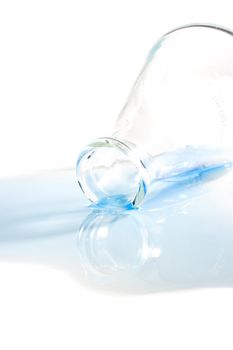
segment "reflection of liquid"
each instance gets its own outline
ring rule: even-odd
[[[182,181],[178,183],[160,184],[157,196],[147,201],[141,210],[116,210],[112,208],[88,207],[88,203],[78,191],[74,171],[56,171],[29,177],[0,180],[0,260],[46,264],[66,271],[78,280],[95,287],[136,293],[194,287],[213,286],[233,286],[233,177],[231,171],[216,179],[217,172],[209,174],[205,183],[203,178],[200,182]]]
[[[211,286],[233,285],[233,187],[232,173],[221,179],[207,184],[204,191],[203,186],[173,189],[172,197],[165,191],[155,204],[156,210],[148,211],[144,210],[118,213],[95,209],[86,218],[80,228],[78,239],[78,245],[82,264],[90,280],[94,279],[97,285],[136,292],[143,291],[156,291],[170,289]],[[159,206],[161,199],[163,205]]]

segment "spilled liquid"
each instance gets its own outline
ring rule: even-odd
[[[45,264],[65,271],[78,281],[93,288],[133,293],[141,293],[188,288],[233,286],[233,173],[229,164],[221,164],[207,167],[203,171],[197,170],[176,179],[174,173],[171,181],[166,177],[162,177],[155,183],[156,196],[151,196],[139,210],[118,209],[89,205],[78,188],[74,169],[45,172],[30,176],[0,180],[0,261],[9,261]]]

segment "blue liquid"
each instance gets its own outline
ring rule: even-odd
[[[123,208],[105,207],[104,203],[100,206],[90,206],[78,189],[74,170],[54,171],[27,177],[0,180],[0,260],[24,262],[49,265],[66,271],[80,283],[96,288],[133,293],[155,292],[163,290],[217,286],[233,286],[233,174],[229,169],[229,163],[207,166],[204,170],[192,169],[178,176],[160,178],[156,184],[156,195],[149,198],[139,210],[130,210]]]

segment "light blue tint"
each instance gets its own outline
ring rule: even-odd
[[[105,208],[98,206],[87,207],[87,203],[76,189],[75,175],[73,170],[47,172],[28,177],[0,180],[0,260],[45,264],[65,271],[78,281],[92,288],[131,293],[144,293],[189,288],[233,286],[233,172],[223,168],[221,172],[213,170],[204,177],[197,177],[194,182],[186,179],[178,182],[161,181],[156,196],[147,201],[141,210],[129,210],[118,208]]]
[[[153,184],[164,177],[172,179],[176,175],[180,177],[200,174],[207,169],[233,162],[233,32],[225,28],[216,25],[202,24],[190,24],[173,30],[159,38],[151,50],[144,66],[134,84],[128,98],[119,115],[113,129],[84,148],[79,156],[77,164],[77,172],[78,182],[86,197],[95,203],[105,201],[114,204],[114,198],[121,199],[116,201],[116,205],[139,207],[147,197],[152,195],[152,188],[156,197],[156,191]]]

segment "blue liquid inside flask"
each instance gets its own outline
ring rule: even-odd
[[[94,203],[111,203],[126,207],[138,207],[149,193],[156,195],[156,183],[160,181],[171,182],[177,182],[200,176],[209,171],[231,168],[233,159],[233,34],[230,30],[218,26],[202,24],[195,24],[181,27],[169,32],[160,38],[151,50],[145,64],[132,89],[127,101],[120,114],[113,130],[107,137],[100,137],[88,145],[81,151],[77,163],[77,172],[78,182],[85,195]]]

